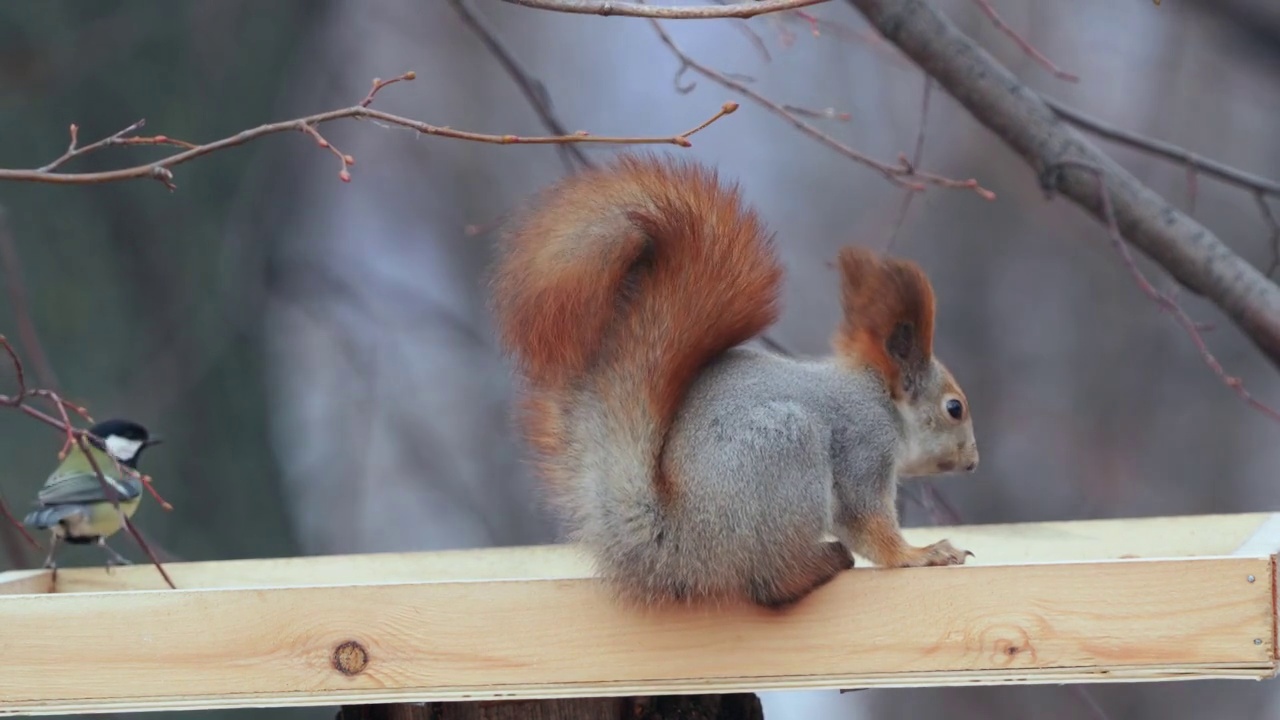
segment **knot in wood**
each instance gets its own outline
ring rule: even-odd
[[[347,676],[353,676],[362,672],[367,666],[369,657],[368,652],[358,641],[349,640],[340,644],[333,650],[332,663],[335,669]]]

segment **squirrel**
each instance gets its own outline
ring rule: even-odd
[[[779,317],[783,272],[771,233],[734,184],[723,186],[715,170],[696,163],[629,154],[561,180],[538,195],[503,232],[487,278],[496,333],[522,384],[516,415],[552,510],[568,524],[569,539],[586,547],[615,598],[650,606],[667,602],[736,601],[776,610],[788,608],[854,565],[854,552],[885,568],[963,564],[971,553],[943,540],[924,547],[911,546],[901,533],[895,502],[898,478],[975,470],[979,458],[966,396],[932,349],[935,303],[932,286],[919,265],[849,245],[837,253],[842,320],[832,339],[833,355],[812,361],[739,346],[761,333]]]

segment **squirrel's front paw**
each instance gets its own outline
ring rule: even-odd
[[[919,566],[933,566],[962,565],[967,557],[974,556],[972,552],[954,547],[949,541],[945,539],[921,549],[919,557]]]

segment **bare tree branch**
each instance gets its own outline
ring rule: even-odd
[[[63,156],[42,167],[29,170],[0,169],[0,180],[70,184],[91,184],[141,178],[154,178],[174,190],[172,167],[213,152],[240,145],[270,134],[298,131],[312,136],[320,146],[332,152],[339,160],[342,167],[338,176],[344,181],[351,180],[347,168],[355,163],[354,158],[334,148],[315,128],[320,124],[343,118],[364,118],[411,129],[423,134],[494,144],[565,144],[578,143],[629,144],[671,144],[688,148],[691,144],[688,137],[735,110],[737,103],[727,103],[707,121],[685,132],[665,137],[617,137],[592,135],[584,131],[549,137],[530,137],[514,135],[491,135],[437,126],[373,109],[368,107],[380,89],[395,82],[414,79],[414,73],[410,72],[389,80],[375,79],[371,90],[359,104],[351,107],[320,113],[297,119],[265,124],[207,144],[197,145],[161,136],[139,138],[126,136],[143,126],[143,120],[104,139],[83,147],[77,147],[78,127],[71,125],[71,143]],[[179,145],[183,151],[150,163],[116,170],[85,173],[56,172],[57,168],[74,158],[109,145],[144,145]]]
[[[1280,289],[1213,234],[1142,183],[1057,116],[1053,108],[957,28],[953,23],[924,0],[848,0],[885,36],[925,70],[964,107],[1033,166],[1046,192],[1060,191],[1103,223],[1107,213],[1094,173],[1079,162],[1096,168],[1109,188],[1116,224],[1124,237],[1157,262],[1181,284],[1215,303],[1276,366],[1280,367]]]
[[[1079,77],[1060,68],[1019,34],[1001,18],[989,0],[973,0],[976,4],[998,29],[1015,42],[1023,52],[1060,79],[1073,83],[1078,82]]]
[[[12,528],[34,548],[38,550],[43,549],[38,541],[28,532],[23,524],[12,512],[5,502],[4,498],[0,494],[0,513],[8,522],[8,527]],[[7,547],[11,564],[15,567],[21,567],[24,559],[21,555],[21,546]]]
[[[1100,170],[1083,162],[1067,161],[1095,173],[1111,242],[1139,289],[1161,310],[1173,316],[1195,345],[1205,363],[1218,378],[1247,404],[1276,422],[1280,422],[1280,412],[1259,400],[1246,390],[1240,378],[1229,375],[1211,351],[1201,332],[1201,328],[1178,304],[1172,294],[1159,291],[1145,276],[1134,259],[1118,228],[1110,190],[1106,184],[1106,175]]]
[[[547,130],[556,135],[564,136],[571,134],[552,110],[550,97],[545,85],[539,80],[526,71],[489,25],[475,13],[466,0],[449,0],[451,5],[462,20],[478,37],[516,84]],[[575,169],[569,160],[570,156],[584,167],[593,167],[594,163],[588,158],[582,148],[575,144],[558,145],[566,162],[566,169],[571,172]]]
[[[927,73],[923,73],[923,91],[919,124],[914,152],[910,163],[912,167],[919,167],[923,159],[924,144],[926,139],[927,119],[934,81]],[[904,194],[902,203],[899,209],[899,216],[886,246],[886,251],[892,248],[905,221],[910,207],[916,194],[909,191]]]
[[[1104,138],[1177,162],[1186,164],[1197,172],[1214,177],[1227,183],[1267,195],[1280,196],[1280,182],[1247,172],[1202,156],[1176,145],[1116,127],[1049,97],[1041,96],[1042,100],[1056,113],[1070,123]]]
[[[805,121],[795,113],[744,84],[696,60],[684,51],[664,29],[659,20],[651,18],[650,22],[662,41],[681,63],[681,68],[677,74],[677,80],[687,70],[691,70],[722,86],[740,93],[791,123],[796,129],[845,156],[876,171],[893,184],[914,191],[924,191],[927,185],[972,190],[985,200],[995,200],[995,194],[982,186],[973,178],[958,180],[922,171],[910,164],[905,156],[900,156],[897,165],[889,165],[858,151]],[[689,92],[695,86],[691,85],[677,86],[679,92]]]
[[[509,3],[526,7],[564,13],[673,19],[749,18],[761,15],[796,9],[828,2],[828,0],[759,0],[723,5],[655,7],[632,2],[608,0],[503,0]]]

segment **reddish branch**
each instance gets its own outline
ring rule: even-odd
[[[207,154],[246,143],[267,135],[284,132],[301,132],[312,136],[320,146],[329,150],[339,159],[341,166],[339,177],[344,181],[350,181],[348,167],[354,164],[354,158],[336,149],[319,133],[318,125],[343,118],[364,118],[411,129],[423,134],[494,144],[558,144],[581,143],[614,144],[671,144],[683,147],[692,146],[689,137],[735,109],[737,104],[728,103],[710,119],[694,128],[672,136],[654,137],[630,137],[598,136],[582,131],[557,136],[535,137],[484,134],[437,126],[373,109],[369,106],[380,89],[393,83],[415,79],[414,73],[410,72],[388,80],[374,79],[372,89],[360,103],[351,107],[320,113],[297,119],[262,125],[210,143],[199,145],[173,140],[165,136],[139,138],[126,136],[144,126],[142,120],[108,137],[86,146],[77,146],[77,127],[72,125],[71,142],[66,153],[48,165],[30,170],[0,169],[0,180],[70,184],[90,184],[148,177],[162,182],[171,190],[175,189],[171,168]],[[153,162],[110,171],[79,173],[56,172],[57,168],[72,159],[106,146],[139,144],[178,145],[185,150]]]
[[[829,0],[755,0],[723,5],[677,6],[656,7],[633,2],[613,0],[503,0],[509,3],[531,8],[565,13],[607,16],[611,15],[648,18],[677,19],[749,18],[761,15],[797,9],[823,3]]]
[[[0,496],[0,513],[22,536],[32,547],[38,550],[43,549],[40,544],[27,530],[23,524],[10,510],[2,496]]]
[[[1016,43],[1024,53],[1040,64],[1060,79],[1070,82],[1078,82],[1078,76],[1063,70],[1050,60],[1019,34],[1001,18],[995,9],[988,0],[973,0],[975,3],[997,28]]]
[[[29,388],[26,382],[25,369],[12,345],[5,336],[0,335],[0,349],[3,349],[11,361],[17,385],[17,392],[11,395],[0,395],[0,406],[15,408],[22,411],[28,415],[59,429],[65,433],[64,445],[59,452],[59,458],[63,459],[74,441],[73,427],[69,418],[68,410],[92,422],[85,408],[66,401],[55,391],[45,389]],[[57,419],[27,404],[30,398],[41,398],[47,400],[58,414]]]
[[[893,184],[915,191],[922,191],[929,185],[952,188],[971,189],[985,199],[994,200],[995,194],[980,186],[976,179],[956,180],[921,171],[911,165],[904,156],[900,156],[897,165],[890,165],[876,160],[846,145],[808,123],[782,105],[771,100],[742,83],[698,62],[682,50],[663,28],[658,20],[650,20],[662,41],[682,63],[677,78],[688,70],[692,70],[722,86],[743,94],[758,104],[785,119],[800,131],[845,156],[878,172]],[[677,86],[680,92],[688,92],[693,86]]]
[[[102,469],[97,461],[86,446],[85,432],[76,436],[76,442],[79,448],[85,455],[102,487],[106,490],[108,499],[119,514],[122,524],[152,562],[171,589],[176,589],[176,587],[159,560],[129,519],[119,507],[119,497],[111,483],[107,481]]]

